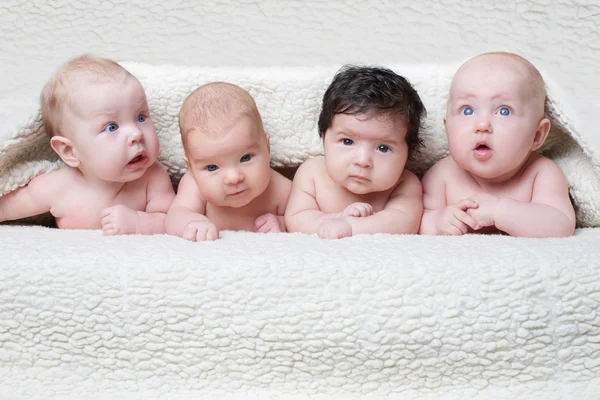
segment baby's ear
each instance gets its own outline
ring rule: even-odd
[[[539,123],[536,130],[534,139],[531,150],[534,151],[538,149],[542,146],[548,135],[550,130],[551,124],[550,120],[544,117]]]
[[[266,138],[268,151],[270,152],[270,136],[269,134],[265,134]]]
[[[66,137],[56,135],[58,136],[53,136],[50,140],[50,144],[53,149],[66,164],[71,167],[76,168],[80,165],[80,161],[77,154],[72,142]]]
[[[186,153],[184,151],[183,158],[184,160],[188,169],[190,169],[190,165],[189,160]]]

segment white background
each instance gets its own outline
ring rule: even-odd
[[[88,52],[118,60],[210,66],[294,66],[333,65],[351,62],[370,64],[431,63],[458,61],[485,51],[498,50],[514,51],[528,58],[541,69],[550,73],[587,111],[590,118],[600,107],[600,0],[540,0],[534,1],[508,0],[488,1],[451,0],[437,1],[400,0],[278,1],[273,0],[219,1],[201,1],[155,0],[133,1],[1,0],[0,5],[0,95],[5,100],[15,96],[37,96],[44,82],[61,63],[78,54]]]

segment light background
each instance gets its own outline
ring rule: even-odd
[[[392,0],[286,1],[264,0],[229,1],[131,0],[94,1],[60,0],[3,0],[0,5],[0,94],[3,98],[37,96],[45,81],[60,64],[79,53],[88,52],[117,60],[209,66],[296,66],[333,65],[351,62],[367,64],[434,63],[458,61],[485,51],[498,50],[514,51],[528,58],[541,69],[550,73],[577,102],[585,118],[600,118],[594,115],[600,110],[600,0],[514,0],[492,1],[446,0],[442,1]]]

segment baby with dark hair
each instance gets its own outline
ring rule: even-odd
[[[297,170],[285,216],[286,225],[290,232],[317,233],[319,237],[335,239],[363,233],[417,233],[423,209],[421,183],[413,173],[404,169],[408,158],[420,145],[419,133],[426,110],[417,92],[406,79],[386,68],[345,66],[336,75],[324,95],[318,126],[324,145],[324,156],[308,160]]]

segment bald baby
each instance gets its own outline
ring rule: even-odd
[[[502,52],[481,54],[469,60],[460,67],[452,80],[444,122],[448,139],[450,155],[433,166],[423,178],[424,202],[424,213],[421,223],[420,234],[461,235],[467,233],[503,233],[515,236],[538,237],[560,237],[572,235],[575,227],[575,213],[569,198],[567,182],[560,168],[551,160],[537,153],[547,137],[551,124],[544,114],[546,93],[543,78],[535,66],[519,55]]]

